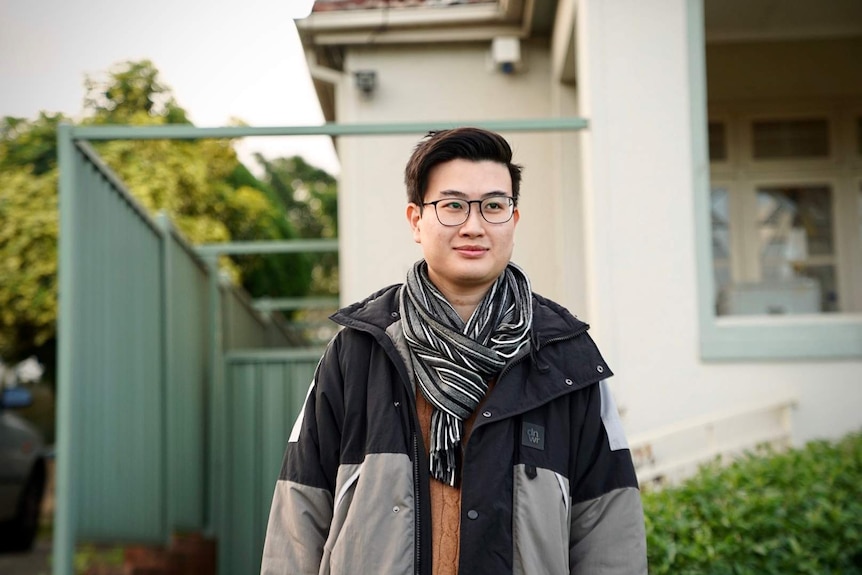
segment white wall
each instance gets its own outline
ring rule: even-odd
[[[403,122],[496,119],[580,115],[590,120],[590,130],[580,134],[508,134],[518,161],[526,166],[515,260],[528,269],[536,290],[560,301],[592,325],[591,331],[617,375],[612,381],[629,433],[638,433],[696,415],[734,408],[749,403],[795,396],[800,402],[792,420],[796,443],[817,437],[835,437],[862,425],[862,361],[702,362],[699,351],[694,192],[696,171],[709,169],[694,162],[690,99],[688,12],[698,1],[577,0],[578,89],[551,81],[546,45],[524,45],[525,73],[506,77],[487,70],[487,44],[350,47],[346,61],[348,70],[375,69],[380,88],[372,99],[363,99],[348,80],[337,91],[338,122]],[[419,136],[344,137],[337,143],[343,168],[340,200],[342,300],[348,304],[383,286],[402,281],[407,269],[422,254],[411,238],[404,215],[403,167]],[[740,85],[721,85],[717,80],[709,95],[726,100],[739,97]],[[709,57],[723,66],[736,59],[731,48],[711,51]],[[754,74],[752,82],[775,87]],[[840,50],[832,43],[821,50]],[[717,79],[730,72],[719,69]]]
[[[862,426],[862,361],[810,361],[704,363],[699,356],[699,339],[693,191],[696,167],[691,122],[687,11],[697,2],[682,0],[643,2],[636,0],[580,0],[578,6],[578,79],[581,114],[591,121],[591,129],[582,135],[585,206],[588,319],[616,375],[612,385],[625,412],[629,433],[644,431],[695,415],[728,409],[750,402],[795,395],[800,401],[793,418],[794,439],[797,443],[816,437],[834,437]]]
[[[489,43],[426,45],[351,47],[346,58],[346,70],[375,69],[380,87],[371,98],[363,98],[350,81],[343,83],[338,93],[337,121],[347,123],[493,120],[539,118],[555,115],[560,108],[573,113],[574,90],[551,86],[547,44],[523,43],[524,71],[508,76],[488,68]],[[403,281],[407,268],[422,255],[418,246],[414,244],[405,218],[406,194],[403,182],[404,165],[421,135],[341,138],[337,144],[342,167],[339,208],[341,247],[342,301],[346,303],[360,299],[382,286]],[[505,133],[513,146],[515,161],[524,166],[520,205],[521,215],[513,260],[528,270],[535,290],[570,306],[579,304],[578,298],[565,296],[583,291],[570,289],[574,279],[563,280],[562,268],[573,250],[580,249],[567,213],[578,214],[573,205],[578,180],[571,173],[577,157],[568,153],[576,136],[550,133]]]

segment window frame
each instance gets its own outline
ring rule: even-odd
[[[700,327],[700,353],[703,360],[777,360],[862,358],[862,313],[771,316],[717,316],[715,308],[716,295],[713,275],[711,210],[710,197],[712,187],[708,147],[705,36],[703,0],[688,3],[687,17],[689,68],[689,88],[692,182],[694,198],[697,284],[698,288],[698,316]],[[758,172],[762,164],[772,164],[773,169],[779,168],[782,162],[760,161],[749,166]],[[837,144],[838,130],[831,129],[830,143]],[[862,202],[862,191],[854,195],[857,202]],[[827,167],[834,168],[834,157],[826,162]],[[833,157],[839,148],[833,147],[829,152]],[[824,160],[815,160],[823,166]]]

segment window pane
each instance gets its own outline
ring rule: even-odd
[[[726,128],[725,124],[720,122],[709,122],[708,127],[709,161],[723,161],[727,159],[727,151]]]
[[[839,306],[837,285],[836,270],[834,265],[807,265],[803,264],[798,267],[798,272],[800,276],[812,279],[818,283],[820,287],[820,311],[825,312],[839,312]]]
[[[781,159],[829,157],[829,125],[827,119],[801,119],[799,120],[787,120],[753,121],[752,126],[752,139],[753,157],[757,159]]]
[[[765,268],[781,265],[788,261],[802,261],[811,256],[834,256],[831,189],[827,186],[795,186],[793,187],[762,187],[757,190],[758,218],[761,263],[764,276],[770,275]]]
[[[732,282],[731,262],[729,196],[726,189],[718,188],[712,188],[711,193],[712,256],[715,288],[717,298]]]
[[[832,195],[828,186],[793,186],[789,187],[764,187],[757,190],[759,255],[762,281],[780,287],[782,295],[776,295],[776,301],[784,300],[783,304],[775,304],[774,309],[785,309],[774,313],[809,313],[821,311],[836,311],[838,299],[835,266],[832,260],[834,255],[832,205]],[[787,292],[793,286],[794,293]],[[820,260],[815,263],[812,258]]]
[[[840,310],[833,237],[832,196],[829,186],[768,186],[757,189],[756,242],[755,248],[760,274],[760,281],[736,283],[730,282],[719,288],[717,308],[720,315],[785,314],[835,312]],[[715,246],[722,238],[716,230],[717,196],[713,192],[713,236],[714,254],[719,253]],[[717,288],[720,277],[716,270]]]

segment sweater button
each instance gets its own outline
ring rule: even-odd
[[[492,415],[490,411],[485,411],[481,414],[486,418],[490,418]]]
[[[599,373],[603,373],[604,369],[604,367],[600,365],[598,367],[597,365],[597,370]]]
[[[573,384],[573,380],[568,378],[565,380],[565,384],[569,386],[572,386]]]
[[[467,512],[467,516],[470,520],[474,520],[478,518],[479,515],[477,511],[472,509]]]

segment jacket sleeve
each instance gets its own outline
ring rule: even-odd
[[[575,575],[630,575],[647,573],[645,527],[639,489],[629,448],[623,432],[617,409],[606,382],[590,386],[586,415],[577,454],[572,497],[570,540],[570,574]]]
[[[262,556],[261,575],[318,575],[333,512],[333,496],[339,460],[341,423],[343,416],[342,378],[338,356],[338,336],[326,351],[317,367],[304,404],[290,434],[280,474],[275,487]]]

